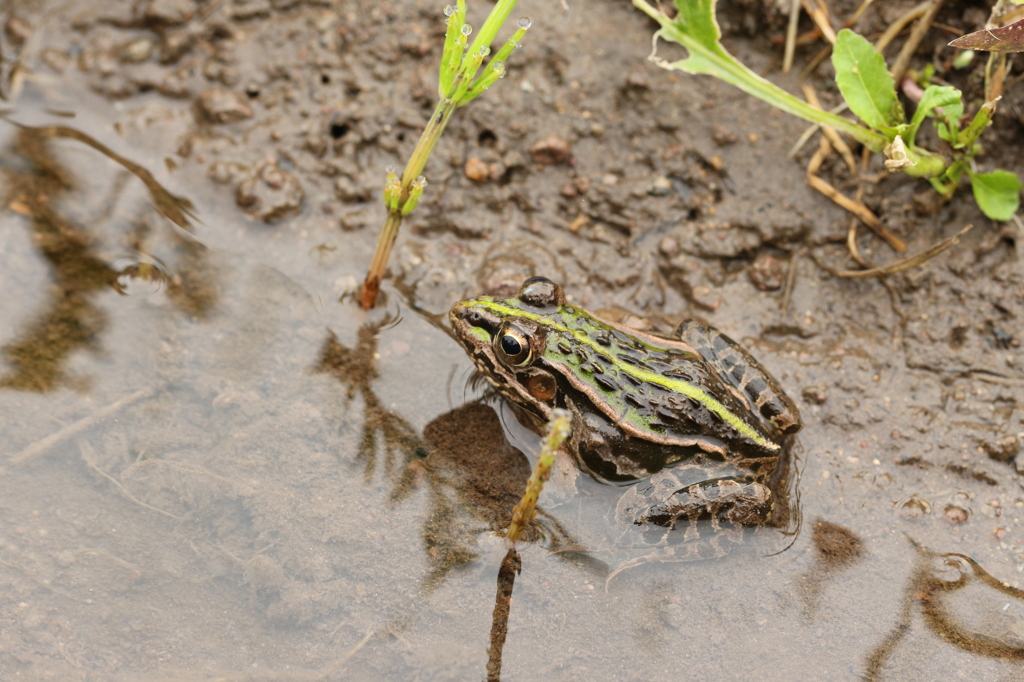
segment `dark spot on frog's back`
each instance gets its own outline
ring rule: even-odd
[[[606,375],[604,374],[594,374],[594,380],[600,387],[606,391],[615,392],[619,392],[623,389],[618,383]]]
[[[645,407],[645,403],[641,399],[635,395],[629,392],[624,392],[623,398],[624,402],[633,407],[639,409]]]
[[[755,400],[765,393],[768,388],[766,381],[760,377],[754,377],[746,384],[746,391],[749,396]],[[737,380],[741,380],[739,377]]]
[[[735,345],[728,337],[723,334],[719,333],[712,336],[712,346],[716,353],[723,353],[728,349]]]

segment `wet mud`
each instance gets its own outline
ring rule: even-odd
[[[398,238],[378,309],[362,313],[352,301],[385,215],[379,198],[387,166],[403,164],[433,107],[443,31],[441,3],[340,0],[161,0],[73,3],[0,2],[0,444],[0,678],[45,680],[574,679],[736,679],[1016,679],[1024,656],[1024,416],[1024,237],[1019,222],[993,223],[977,212],[966,185],[947,203],[914,178],[886,175],[874,159],[863,200],[914,254],[974,223],[957,245],[924,266],[880,280],[843,279],[850,216],[806,185],[805,169],[817,142],[786,158],[805,126],[716,81],[661,70],[646,61],[655,25],[625,2],[519,2],[534,24],[499,84],[457,113],[424,171],[431,184]],[[757,542],[710,562],[646,562],[614,575],[627,533],[612,518],[621,490],[597,484],[562,462],[542,495],[534,533],[511,554],[500,537],[536,457],[538,439],[472,375],[472,364],[444,328],[451,303],[484,292],[508,296],[534,274],[557,280],[573,302],[638,328],[671,331],[682,317],[702,316],[750,350],[796,401],[803,417],[796,495],[803,523],[795,537],[762,528]],[[729,51],[793,93],[823,42],[800,46],[793,76],[779,73],[786,16],[771,3],[722,1],[719,17]],[[984,24],[987,7],[947,1],[910,66],[931,63],[976,106],[983,93],[984,59],[953,71],[947,40]],[[978,166],[1024,172],[1024,58],[1016,56]],[[874,3],[856,26],[863,35],[878,35],[913,3]],[[855,238],[862,256],[876,266],[900,257],[867,229]],[[827,59],[807,73],[826,109],[838,104]],[[857,187],[836,156],[819,173],[843,192]],[[829,2],[834,17],[848,17],[859,3]],[[489,4],[470,3],[470,24],[479,25]]]

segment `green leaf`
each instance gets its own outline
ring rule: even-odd
[[[832,60],[836,73],[836,82],[851,111],[867,124],[889,136],[894,136],[893,128],[905,121],[895,88],[894,81],[885,64],[884,59],[865,38],[846,28],[838,33],[833,51]]]
[[[997,170],[986,173],[970,173],[970,179],[974,196],[979,207],[985,215],[994,220],[1006,221],[1011,219],[1018,209],[1020,204],[1020,191],[1023,185],[1015,173],[1002,170]]]
[[[939,137],[957,148],[959,135],[959,121],[963,115],[963,105],[962,100],[954,104],[945,106],[941,115],[938,115],[939,121],[937,121],[936,126]]]
[[[945,108],[951,107],[955,109],[958,104],[961,114],[963,108],[960,91],[952,86],[929,85],[924,91],[915,111],[906,138],[908,144],[913,144],[914,138],[925,117],[937,108],[942,108],[945,115]],[[958,117],[954,121],[958,120]]]
[[[693,74],[711,75],[785,112],[815,123],[832,127],[850,135],[879,154],[890,140],[850,120],[816,109],[753,72],[728,53],[719,41],[721,35],[715,16],[715,0],[675,0],[677,15],[671,18],[645,0],[632,0],[634,5],[661,25],[654,37],[679,44],[687,50],[687,58],[673,62],[663,59],[652,53],[649,59],[661,67],[670,70],[678,70]]]

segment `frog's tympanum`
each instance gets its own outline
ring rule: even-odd
[[[632,484],[617,504],[616,518],[649,528],[651,524],[668,527],[709,518],[716,530],[723,521],[734,527],[771,524],[780,470],[787,468],[792,435],[802,427],[797,408],[766,370],[741,346],[702,321],[685,320],[671,338],[641,332],[601,319],[578,306],[567,304],[561,288],[546,278],[528,278],[515,298],[480,297],[457,303],[449,313],[454,333],[485,377],[535,426],[545,423],[554,407],[566,408],[572,413],[572,434],[566,446],[581,467],[600,480]]]

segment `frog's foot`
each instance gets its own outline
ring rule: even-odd
[[[627,570],[651,563],[682,563],[712,560],[728,555],[734,547],[742,543],[744,538],[744,527],[737,525],[730,525],[712,528],[707,521],[699,522],[695,519],[690,521],[690,526],[687,530],[685,538],[680,542],[660,546],[656,551],[618,563],[607,575],[605,581],[606,589],[613,578]]]

